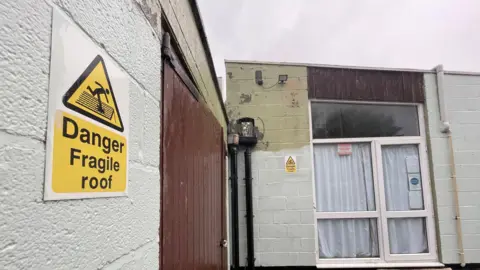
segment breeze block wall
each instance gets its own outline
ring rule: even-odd
[[[44,1],[20,0],[16,1],[3,1],[0,5],[0,57],[2,61],[0,71],[1,96],[0,107],[0,269],[158,269],[158,243],[160,178],[159,163],[160,146],[161,62],[159,29],[151,24],[152,18],[146,17],[139,4],[133,1],[97,1],[93,0],[77,1]],[[54,9],[64,14],[110,57],[129,77],[130,114],[122,117],[129,117],[130,128],[129,149],[129,197],[52,201],[43,201],[46,147],[47,108],[49,89],[52,19]],[[155,19],[160,22],[160,11]]]
[[[256,266],[315,266],[316,243],[315,235],[313,201],[312,158],[310,139],[307,82],[307,72],[306,67],[233,62],[226,62],[227,101],[226,105],[230,121],[234,121],[242,117],[253,117],[260,133],[260,140],[252,155],[254,225]],[[244,157],[242,149],[238,154],[239,168],[240,265],[246,265],[245,189],[244,172]],[[298,171],[294,173],[286,173],[284,167],[284,156],[296,155]],[[258,69],[262,71],[263,86],[255,84],[255,73]],[[288,74],[288,81],[284,84],[277,84],[279,74]]]
[[[444,87],[446,116],[451,126],[458,188],[458,192],[465,258],[466,263],[480,263],[480,145],[479,141],[480,135],[480,75],[469,75],[451,74],[446,72],[444,79]],[[440,118],[436,78],[436,74],[425,74],[426,103],[428,120],[428,127],[431,149],[431,158],[433,166],[433,173],[432,177],[434,182],[440,243],[439,250],[442,258],[441,262],[447,264],[455,264],[460,263],[455,217],[449,148],[447,136],[440,132],[442,125]]]

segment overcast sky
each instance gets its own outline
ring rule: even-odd
[[[448,70],[473,71],[480,72],[480,0],[401,0],[395,1],[373,0],[197,0],[200,8],[210,46],[214,59],[217,76],[225,77],[224,59],[237,60],[280,61],[325,64],[430,69],[441,63]]]

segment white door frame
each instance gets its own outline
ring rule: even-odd
[[[425,139],[420,137],[413,139],[413,138],[397,140],[377,140],[375,143],[377,162],[377,173],[379,177],[379,188],[382,218],[382,230],[384,234],[384,249],[385,260],[389,262],[398,261],[410,261],[427,260],[436,261],[437,259],[434,218],[433,206],[431,193],[427,151],[424,140]],[[383,175],[383,167],[381,147],[385,145],[417,145],[419,154],[421,177],[422,181],[421,182],[422,186],[424,206],[424,210],[398,211],[387,211]],[[428,253],[416,254],[391,254],[390,251],[387,218],[407,218],[409,217],[420,217],[426,219],[427,233]]]
[[[361,102],[326,100],[312,100],[308,103],[311,146],[312,172],[312,179],[314,191],[314,205],[316,248],[316,259],[318,268],[351,268],[374,267],[428,267],[443,266],[438,261],[435,233],[434,216],[428,162],[423,105],[416,103]],[[315,172],[313,146],[317,144],[362,143],[371,143],[371,151],[375,199],[375,211],[343,212],[316,212]],[[420,136],[384,137],[356,138],[326,139],[313,139],[313,127],[311,107],[312,102],[348,103],[353,104],[393,105],[416,106],[419,123]],[[424,205],[424,210],[407,211],[387,212],[386,209],[383,179],[383,172],[381,150],[381,145],[392,145],[395,144],[418,144],[422,182]],[[379,258],[359,258],[319,259],[319,248],[317,219],[341,219],[343,218],[377,218],[379,253]],[[418,216],[426,218],[428,248],[429,252],[421,254],[390,254],[387,218],[392,217],[404,217],[410,217]]]

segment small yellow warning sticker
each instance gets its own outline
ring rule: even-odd
[[[285,156],[285,171],[289,173],[293,173],[297,172],[297,167],[296,156]]]
[[[69,89],[63,98],[63,102],[66,107],[121,132],[124,132],[124,127],[117,105],[115,97],[105,65],[104,61],[99,54],[95,58]]]

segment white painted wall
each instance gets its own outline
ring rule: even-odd
[[[125,0],[118,1],[74,0],[59,1],[9,0],[0,3],[0,87],[1,91],[0,112],[0,269],[158,269],[159,190],[160,106],[161,66],[160,39],[136,2]],[[52,13],[52,8],[59,8],[89,35],[91,39],[108,53],[129,77],[130,99],[130,116],[130,124],[129,197],[43,202],[45,159],[45,149]]]
[[[444,81],[445,87],[445,98],[447,118],[451,124],[459,194],[460,213],[462,220],[463,238],[465,253],[465,259],[467,263],[480,263],[480,132],[480,76],[456,75],[447,74]],[[455,217],[451,179],[448,142],[446,136],[440,132],[441,124],[438,106],[438,98],[435,74],[425,74],[425,85],[427,102],[428,130],[430,137],[433,168],[433,175],[439,225],[442,263],[459,263],[458,248],[457,243]]]
[[[297,149],[287,149],[275,152],[267,151],[254,151],[252,155],[254,234],[256,266],[315,266],[315,234],[313,204],[313,194],[311,152],[311,147],[308,145]],[[240,255],[240,265],[246,265],[247,252],[246,247],[245,191],[244,170],[244,152],[240,150],[238,154],[239,190]],[[298,172],[287,174],[284,169],[284,155],[293,155],[297,156]]]

